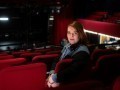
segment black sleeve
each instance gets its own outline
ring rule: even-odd
[[[63,70],[58,72],[57,75],[57,81],[60,82],[64,82],[70,79],[75,77],[85,68],[89,58],[89,54],[88,53],[84,51],[81,51],[77,53],[73,56],[72,57],[73,61],[72,62],[69,66],[70,67],[68,67]]]
[[[54,70],[56,66],[57,62],[58,63],[60,56],[59,54],[59,57],[54,60],[51,67],[51,70]]]
[[[61,58],[62,53],[60,53],[58,58],[55,59],[52,64],[51,69],[51,70],[55,70],[56,65],[59,61],[60,56]],[[61,52],[63,52],[65,49],[65,47],[64,47]]]

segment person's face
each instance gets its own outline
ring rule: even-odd
[[[70,44],[76,44],[79,40],[79,35],[77,31],[74,27],[70,26],[68,26],[67,35],[68,40]]]

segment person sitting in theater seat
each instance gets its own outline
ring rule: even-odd
[[[67,38],[69,43],[62,48],[64,49],[62,49],[60,57],[52,64],[52,68],[50,72],[50,74],[47,79],[47,83],[48,87],[54,87],[52,88],[58,87],[61,83],[68,82],[68,81],[73,79],[79,75],[80,73],[85,67],[88,61],[89,57],[89,51],[87,45],[87,38],[85,33],[84,32],[83,27],[79,22],[75,21],[72,22],[72,23],[68,25],[67,32]],[[57,73],[54,72],[56,65],[59,61],[66,59],[67,59],[70,58],[72,59],[72,61],[69,67],[65,68],[64,70],[60,71]]]

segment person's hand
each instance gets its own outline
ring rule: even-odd
[[[54,82],[52,79],[52,75],[54,74],[52,74],[48,77],[47,84],[49,88],[51,88],[49,87],[55,88],[59,86],[61,84]]]
[[[46,83],[48,87],[51,87],[51,85],[49,81],[49,79],[51,76],[50,74],[46,80]]]
[[[60,83],[53,82],[55,83],[51,84],[51,87],[54,88],[59,87]]]

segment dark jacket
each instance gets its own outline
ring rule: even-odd
[[[74,53],[78,47],[82,46],[78,44],[75,45],[71,46],[70,45],[71,52],[72,50],[74,54],[69,54],[64,57],[64,59],[71,58],[73,60],[69,66],[70,67],[68,67],[63,70],[58,72],[57,75],[57,82],[66,82],[76,77],[80,74],[82,73],[82,72],[85,68],[87,64],[89,58],[89,54],[88,51],[84,50],[78,50],[78,52]],[[55,63],[54,61],[54,64],[52,66],[52,70],[56,69],[55,68],[55,64],[56,66],[57,62],[59,62],[59,59],[57,59]]]

